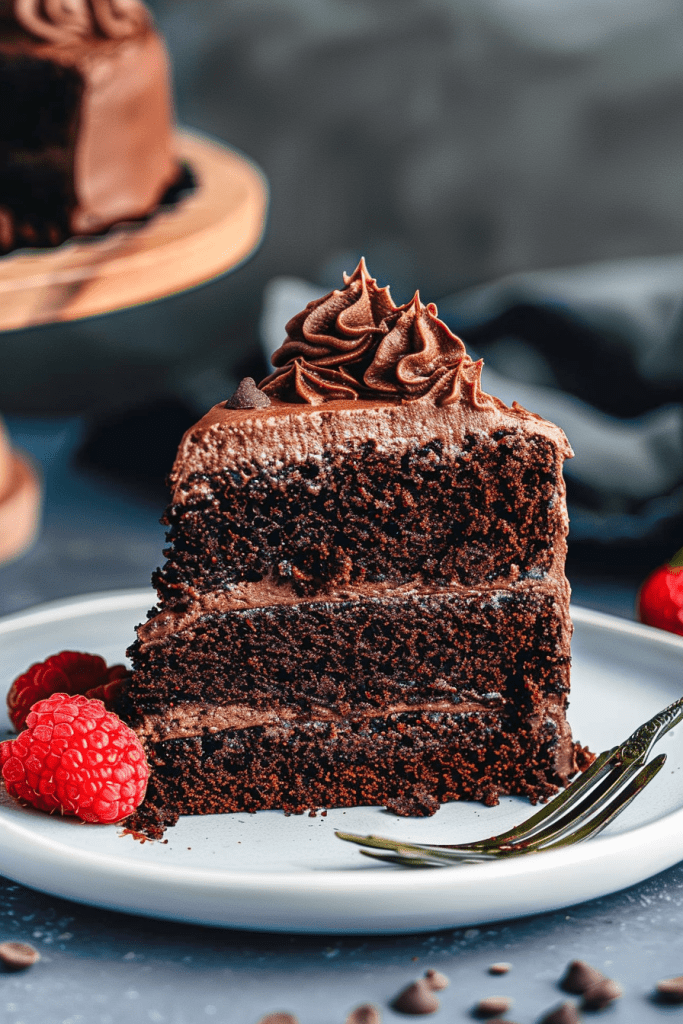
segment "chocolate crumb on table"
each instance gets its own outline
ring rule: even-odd
[[[476,1005],[473,1010],[474,1017],[485,1019],[495,1017],[507,1012],[510,1008],[513,1001],[511,998],[503,996],[492,996],[481,999]]]
[[[603,1009],[609,1005],[623,994],[621,986],[615,981],[609,978],[605,978],[589,988],[583,993],[583,997],[581,1005],[581,1009],[594,1010]]]
[[[488,973],[492,975],[503,975],[508,973],[511,969],[511,964],[507,962],[498,962],[490,965],[488,969]]]
[[[440,1005],[439,1001],[434,994],[427,980],[419,979],[403,989],[391,1004],[392,1008],[397,1011],[409,1015],[424,1015],[432,1013],[439,1009]]]
[[[381,1024],[381,1015],[379,1010],[374,1004],[366,1004],[359,1006],[350,1013],[345,1024]]]
[[[674,1004],[678,1004],[683,1003],[683,976],[678,976],[667,979],[663,979],[658,981],[655,988],[657,997],[659,1002]]]
[[[577,1010],[574,1004],[570,1002],[565,1002],[552,1009],[540,1019],[539,1024],[580,1024],[580,1018]]]
[[[8,941],[0,943],[0,960],[6,969],[15,971],[25,969],[34,964],[40,959],[40,954],[31,944],[15,941]]]
[[[450,983],[449,978],[440,972],[433,969],[427,969],[425,972],[425,979],[429,987],[433,991],[439,991],[448,987]]]
[[[571,994],[582,994],[588,989],[605,979],[605,975],[592,966],[581,960],[573,960],[568,966],[566,971],[560,982],[560,988]]]

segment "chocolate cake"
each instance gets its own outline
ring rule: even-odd
[[[55,246],[69,236],[98,234],[119,222],[140,219],[152,212],[181,174],[172,145],[172,110],[166,52],[143,3],[135,0],[0,0],[0,254],[24,246]]]
[[[170,822],[176,815],[279,808],[294,813],[321,806],[384,805],[400,814],[429,815],[444,801],[465,798],[495,804],[502,793],[545,799],[574,774],[585,754],[573,741],[565,716],[569,683],[570,647],[569,588],[564,573],[567,519],[561,463],[572,453],[561,429],[516,405],[509,408],[480,388],[481,364],[471,361],[462,343],[419,297],[398,308],[361,263],[342,288],[311,304],[287,325],[287,339],[274,357],[275,372],[259,385],[244,380],[233,398],[213,408],[182,440],[170,480],[167,562],[153,577],[159,599],[129,652],[135,669],[118,709],[143,740],[152,769],[146,811]]]

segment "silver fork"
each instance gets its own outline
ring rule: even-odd
[[[683,719],[683,697],[668,706],[634,731],[625,742],[599,754],[591,766],[546,805],[522,823],[499,835],[480,841],[463,844],[414,844],[371,835],[364,836],[338,831],[337,838],[368,848],[360,850],[365,856],[408,867],[442,867],[459,863],[492,860],[573,845],[595,836],[614,820],[655,777],[667,760],[663,753],[645,765],[652,747]],[[377,854],[374,850],[391,851]]]

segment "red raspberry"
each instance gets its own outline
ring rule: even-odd
[[[26,717],[34,703],[48,697],[53,693],[82,694],[94,699],[100,699],[110,708],[123,680],[129,673],[125,666],[118,664],[109,668],[100,656],[71,651],[63,651],[40,663],[36,663],[14,681],[7,696],[7,701],[10,719],[18,732],[25,727]]]
[[[131,814],[144,798],[149,772],[143,748],[134,732],[98,700],[90,700],[84,696],[59,693],[34,705],[26,720],[26,729],[16,739],[0,743],[0,763],[7,790],[13,796],[45,811],[77,816],[88,822],[115,823]]]
[[[668,563],[654,570],[641,586],[637,599],[636,613],[638,617],[643,623],[683,635],[683,548]]]

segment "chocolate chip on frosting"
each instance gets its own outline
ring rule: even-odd
[[[224,403],[225,408],[234,409],[239,409],[262,408],[271,406],[271,399],[258,388],[253,378],[247,376],[240,383],[234,394]]]
[[[552,1009],[541,1018],[538,1024],[580,1024],[580,1018],[574,1004],[570,1002],[565,1002]]]
[[[560,982],[560,987],[565,991],[572,994],[582,994],[587,990],[599,982],[605,979],[605,976],[595,968],[583,961],[579,960],[574,960],[568,966],[564,976]]]
[[[375,1006],[371,1004],[364,1004],[352,1011],[346,1020],[346,1024],[381,1024],[381,1017],[379,1009]]]
[[[440,1004],[428,983],[425,979],[419,979],[400,992],[391,1005],[396,1011],[410,1015],[424,1015],[432,1013],[439,1009]]]
[[[7,970],[22,970],[36,963],[41,958],[39,953],[31,944],[15,941],[7,941],[0,944],[0,959]]]
[[[427,969],[425,972],[425,979],[429,987],[433,991],[439,991],[448,987],[450,983],[450,979],[440,972],[433,969]]]
[[[475,1017],[484,1018],[497,1017],[509,1010],[512,1004],[512,998],[501,996],[491,996],[480,1000],[475,1006],[473,1012]]]
[[[683,976],[678,976],[667,979],[662,979],[656,983],[656,992],[660,1002],[675,1004],[683,1003]]]
[[[607,978],[603,978],[584,992],[581,1005],[582,1009],[596,1010],[605,1008],[615,1000],[621,997],[623,991],[620,985],[614,980]]]

